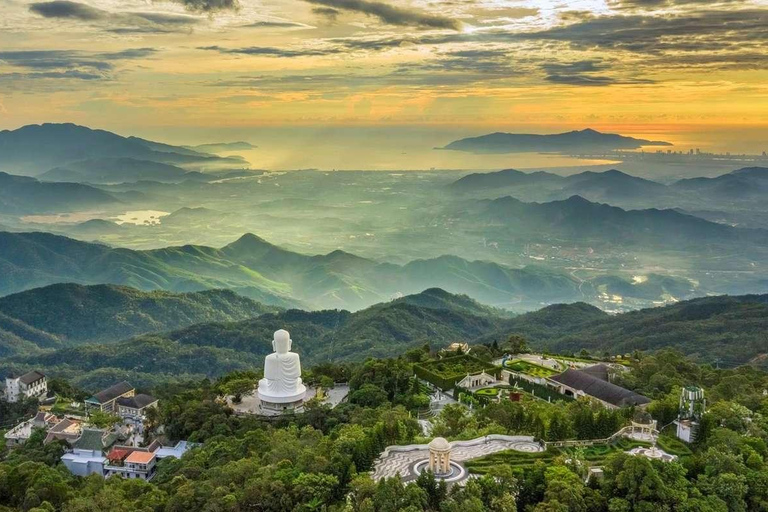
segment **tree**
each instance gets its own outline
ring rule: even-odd
[[[530,351],[530,349],[525,338],[519,335],[513,334],[508,339],[506,343],[506,348],[513,354],[517,354],[526,353]]]
[[[109,428],[117,424],[122,422],[122,420],[119,416],[99,410],[96,410],[89,414],[88,422],[98,428],[104,429]]]
[[[255,381],[250,378],[241,378],[228,381],[224,387],[227,393],[233,396],[233,403],[240,403],[243,395],[253,392],[255,385]]]

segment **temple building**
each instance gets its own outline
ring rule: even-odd
[[[275,332],[272,344],[274,352],[265,358],[264,369],[264,378],[259,381],[258,394],[260,411],[264,414],[279,414],[292,411],[297,412],[302,411],[307,391],[301,379],[301,365],[299,355],[291,351],[292,343],[289,332],[281,329]]]

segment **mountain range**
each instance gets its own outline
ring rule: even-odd
[[[461,139],[451,143],[440,149],[468,152],[482,154],[494,154],[536,152],[583,152],[637,149],[644,146],[672,146],[667,142],[641,139],[614,134],[603,133],[590,129],[563,133],[542,135],[538,134],[518,134],[498,132],[481,136]]]
[[[186,180],[206,181],[211,178],[197,171],[189,171],[173,165],[152,161],[126,157],[106,158],[91,159],[67,163],[63,166],[56,167],[38,176],[40,180],[58,182],[62,181],[101,184],[133,182],[148,180],[164,183],[176,183]]]
[[[515,317],[467,298],[435,288],[376,305],[354,313],[342,310],[309,311],[293,310],[267,312],[244,320],[199,323],[166,332],[154,332],[119,340],[124,328],[139,333],[154,328],[165,331],[182,318],[185,323],[201,316],[225,318],[253,312],[247,299],[207,292],[208,297],[193,295],[153,294],[149,303],[142,301],[143,292],[117,287],[76,287],[68,285],[17,295],[11,309],[6,301],[0,302],[0,341],[5,349],[0,375],[38,367],[53,376],[65,376],[86,389],[97,389],[121,379],[130,379],[138,385],[153,385],[181,379],[215,377],[231,371],[259,368],[270,351],[272,331],[287,328],[306,367],[326,361],[361,360],[369,356],[388,357],[428,344],[435,350],[454,341],[467,341],[474,345],[497,343],[501,346],[512,335],[523,335],[536,350],[546,349],[568,353],[587,349],[596,354],[612,354],[675,348],[703,362],[716,362],[729,366],[748,363],[764,365],[766,353],[764,334],[768,328],[768,295],[707,297],[613,316],[585,303],[558,304]],[[75,314],[70,326],[44,312],[49,305],[55,313],[80,305],[88,307],[93,316]],[[51,331],[76,330],[81,326],[87,332],[104,332],[103,343],[93,343]],[[143,313],[150,314],[155,324],[139,321]],[[8,314],[23,314],[35,327]],[[175,308],[188,308],[185,315],[176,315]],[[55,303],[62,297],[68,297],[61,307]]]
[[[673,210],[646,209],[642,210],[626,210],[606,204],[593,203],[579,196],[573,196],[565,200],[545,203],[529,203],[507,196],[497,199],[480,201],[461,208],[460,219],[470,230],[481,224],[488,236],[536,240],[566,240],[579,244],[662,247],[668,250],[684,251],[697,244],[725,244],[742,243],[746,246],[768,247],[768,230],[758,229],[742,229],[712,222]]]
[[[606,202],[615,205],[662,204],[676,205],[685,204],[695,205],[699,208],[704,204],[711,206],[711,202],[731,202],[735,200],[760,200],[768,190],[768,167],[749,167],[735,170],[712,178],[704,177],[680,180],[666,184],[630,175],[615,169],[602,172],[587,171],[567,176],[541,171],[529,173],[511,169],[494,172],[469,174],[448,185],[450,190],[459,194],[499,195],[518,192],[528,198],[535,197],[541,200],[563,199],[577,194],[591,201]]]
[[[337,250],[325,255],[310,256],[285,250],[251,234],[219,249],[202,246],[185,246],[145,251],[118,249],[44,233],[0,233],[0,294],[7,294],[59,282],[75,282],[83,284],[107,283],[127,285],[146,290],[162,289],[179,292],[216,288],[227,288],[269,304],[287,306],[343,307],[349,309],[359,309],[400,294],[407,294],[438,285],[455,292],[465,293],[491,304],[515,303],[523,300],[547,302],[558,297],[581,298],[577,282],[564,274],[535,267],[515,269],[488,262],[464,260],[458,257],[446,256],[428,260],[417,260],[402,266],[377,262]]]
[[[0,213],[6,214],[21,215],[32,213],[56,213],[76,211],[117,205],[121,202],[112,195],[97,188],[78,183],[46,183],[30,177],[11,175],[0,171]]]
[[[655,292],[660,294],[649,300],[659,300],[665,295],[684,299],[699,292],[688,279],[648,275],[647,281],[638,283],[618,276],[607,275],[583,281],[563,272],[536,265],[514,268],[487,261],[470,261],[454,256],[415,260],[403,265],[378,262],[338,250],[324,255],[308,255],[289,251],[249,233],[221,248],[190,245],[143,251],[109,247],[45,233],[0,233],[0,296],[55,283],[72,282],[83,284],[120,284],[146,290],[185,292],[225,288],[273,306],[326,309],[335,308],[358,310],[389,299],[435,287],[467,295],[484,303],[517,310],[530,310],[542,305],[562,301],[591,300],[604,291],[619,290],[626,296],[647,298]],[[567,220],[559,229],[579,227],[578,220]],[[549,222],[547,215],[540,215],[537,222]]]
[[[352,313],[340,310],[310,312],[298,310],[266,313],[244,321],[201,323],[169,332],[149,334],[118,341],[120,332],[125,329],[146,330],[147,322],[128,323],[125,319],[138,319],[142,313],[150,314],[162,331],[175,321],[173,314],[175,304],[195,304],[184,318],[191,319],[200,305],[199,294],[183,295],[167,294],[153,297],[155,304],[146,304],[141,300],[126,300],[126,296],[142,297],[142,292],[118,287],[75,287],[67,285],[17,295],[14,300],[17,310],[24,312],[23,304],[29,304],[33,312],[26,312],[26,318],[42,327],[70,332],[83,328],[87,332],[104,332],[106,343],[89,343],[38,329],[0,312],[0,329],[14,321],[21,325],[14,330],[0,330],[0,340],[6,356],[0,364],[0,376],[32,366],[45,369],[48,374],[69,377],[88,389],[97,389],[124,377],[141,384],[157,383],[186,378],[214,377],[235,370],[251,369],[261,366],[265,355],[272,352],[271,342],[273,331],[282,328],[288,329],[305,366],[328,360],[358,360],[372,355],[388,356],[428,343],[437,348],[459,339],[471,339],[499,327],[508,314],[438,289],[431,289],[414,296],[408,296]],[[240,303],[227,296],[217,296],[217,302],[202,300],[204,314],[227,316],[240,312],[247,299]],[[78,298],[94,312],[92,317],[77,315],[67,324],[43,314],[46,304],[57,310],[78,305]],[[61,306],[55,305],[60,295],[76,298]],[[258,312],[247,307],[243,313]],[[116,328],[115,319],[122,320]]]
[[[96,130],[70,123],[60,124],[47,123],[40,125],[29,125],[13,130],[0,130],[0,170],[17,174],[35,176],[54,168],[78,162],[95,159],[112,159],[127,158],[178,165],[188,165],[196,167],[221,166],[243,166],[244,160],[234,157],[225,158],[183,147],[164,144],[135,137],[125,137],[103,130]]]

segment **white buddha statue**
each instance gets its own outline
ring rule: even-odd
[[[285,404],[303,400],[306,393],[306,387],[302,384],[300,358],[298,354],[290,351],[292,343],[288,331],[280,329],[274,333],[273,346],[275,352],[265,357],[264,372],[264,378],[259,381],[258,394],[261,401],[270,403]]]

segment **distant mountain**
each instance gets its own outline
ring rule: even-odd
[[[731,243],[740,242],[753,246],[768,246],[768,231],[756,229],[741,229],[711,222],[671,210],[646,209],[642,210],[626,210],[604,204],[593,203],[579,196],[574,196],[566,200],[543,203],[526,203],[510,197],[478,202],[467,208],[462,209],[461,220],[470,230],[480,223],[489,235],[496,237],[508,232],[519,238],[568,240],[584,244],[608,244],[660,246],[676,250],[684,250],[686,244],[703,243]]]
[[[701,178],[683,179],[672,184],[670,188],[683,192],[696,193],[707,198],[726,201],[755,199],[763,201],[768,191],[768,168],[760,167],[751,167],[736,170],[730,173],[712,178]]]
[[[105,184],[135,182],[143,180],[155,181],[165,183],[176,183],[186,180],[206,181],[210,178],[200,172],[191,172],[176,166],[157,162],[126,157],[118,158],[103,158],[86,160],[68,163],[64,166],[56,167],[40,175],[39,179],[46,181],[62,181],[81,182],[97,184]]]
[[[214,165],[221,164],[242,165],[244,161],[234,158],[227,159],[177,146],[173,146],[133,137],[125,137],[103,130],[96,130],[73,124],[53,124],[48,123],[40,125],[28,125],[15,130],[0,130],[0,169],[25,175],[37,175],[50,169],[85,160],[108,158],[128,158],[180,165]]]
[[[501,305],[539,304],[561,300],[576,300],[583,298],[577,281],[566,274],[540,267],[511,268],[489,262],[464,260],[453,256],[414,261],[403,266],[376,262],[341,251],[315,256],[296,253],[277,247],[254,235],[247,235],[220,249],[192,245],[145,251],[111,248],[44,233],[0,233],[0,295],[60,282],[123,284],[145,290],[163,289],[176,292],[195,291],[213,288],[227,288],[262,302],[282,306],[338,307],[356,310],[399,295],[407,295],[427,288],[440,287],[454,293],[463,293],[488,304]]]
[[[0,171],[0,213],[15,215],[20,215],[34,213],[57,213],[116,205],[120,203],[118,199],[104,191],[90,186],[76,183],[51,183],[41,182],[34,178],[12,175]]]
[[[505,321],[505,325],[498,332],[479,338],[478,342],[504,341],[511,333],[523,335],[538,349],[579,352],[582,348],[599,353],[605,351],[611,354],[630,353],[635,350],[652,351],[664,348],[675,348],[703,362],[719,363],[728,366],[747,363],[768,353],[765,336],[768,331],[768,295],[745,295],[698,298],[658,308],[645,309],[617,315],[608,315],[593,307],[585,304],[555,305]]]
[[[208,153],[214,153],[255,149],[258,147],[247,142],[241,141],[231,142],[214,143],[202,144],[194,146],[183,146],[194,151]]]
[[[528,173],[512,169],[506,169],[497,172],[477,173],[469,174],[452,183],[450,186],[453,190],[460,192],[467,192],[482,189],[492,189],[544,183],[562,183],[565,179],[564,177],[543,171]]]
[[[139,334],[177,329],[202,322],[243,320],[279,309],[264,305],[226,290],[209,290],[200,292],[179,294],[162,291],[146,292],[127,287],[110,285],[85,286],[73,284],[57,284],[0,298],[0,314],[6,321],[0,320],[0,329],[11,332],[41,349],[75,345],[87,342],[112,342]],[[0,332],[0,352],[14,353],[13,340]]]
[[[587,198],[592,201],[620,201],[637,199],[656,198],[669,194],[667,187],[663,184],[630,175],[614,169],[603,172],[593,172],[589,171],[569,176],[563,179],[563,193],[569,195],[579,195]]]
[[[436,349],[458,340],[472,339],[501,327],[503,319],[489,314],[490,310],[464,297],[433,289],[353,313],[336,310],[310,312],[295,310],[266,314],[245,321],[203,323],[163,334],[151,334],[111,344],[92,344],[63,348],[52,352],[6,358],[0,365],[0,376],[9,372],[36,365],[52,375],[66,375],[81,385],[98,387],[116,376],[133,375],[136,384],[171,380],[180,376],[197,377],[213,377],[238,369],[251,369],[262,366],[264,356],[272,352],[271,341],[273,332],[280,328],[288,329],[304,364],[308,366],[323,361],[362,360],[369,356],[391,356],[428,343]],[[98,304],[94,304],[97,318],[106,318]]]
[[[92,219],[87,221],[86,221],[64,228],[68,233],[70,233],[82,236],[101,236],[111,234],[118,233],[125,229],[125,227],[109,220],[101,219]]]
[[[452,142],[442,149],[468,152],[480,154],[496,154],[530,152],[574,152],[607,151],[625,149],[637,149],[644,146],[672,146],[668,142],[640,139],[614,134],[606,134],[590,129],[565,133],[544,135],[534,134],[516,134],[499,132],[477,137],[467,138]]]

